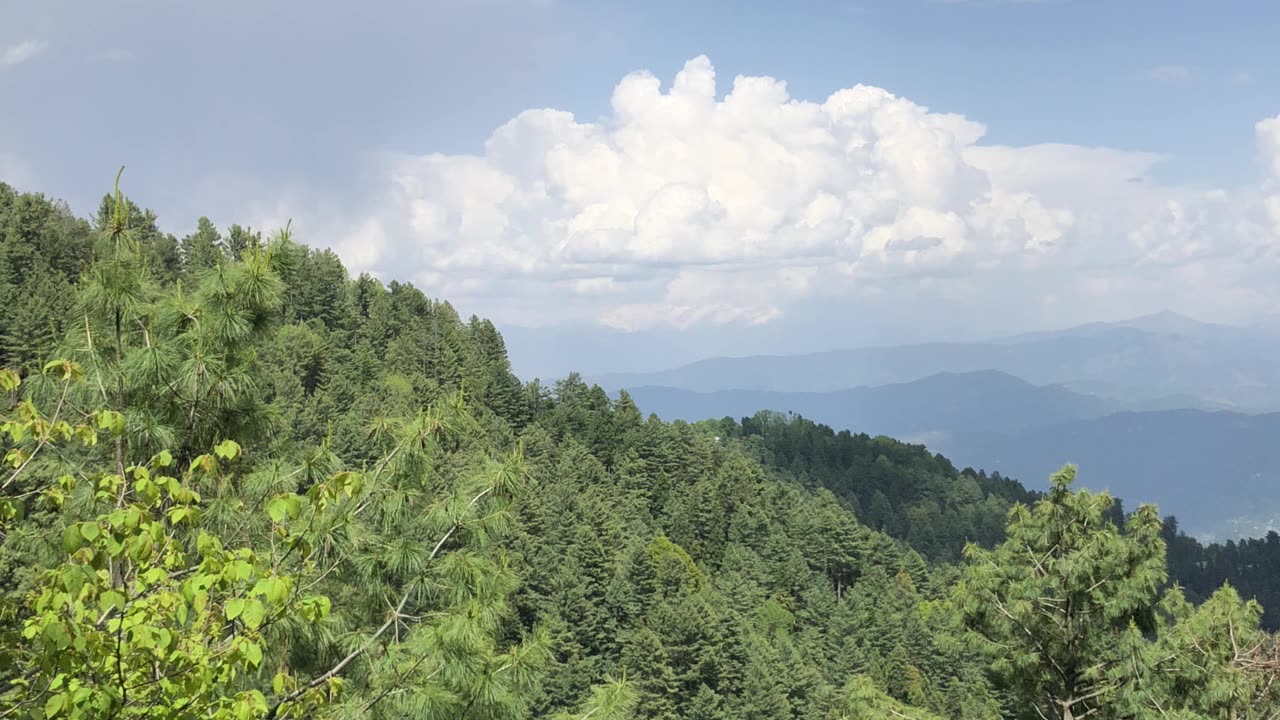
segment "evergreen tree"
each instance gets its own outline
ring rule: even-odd
[[[1164,545],[1154,507],[1144,505],[1130,519],[1123,532],[1105,518],[1112,502],[1108,494],[1071,490],[1076,468],[1068,466],[1053,476],[1050,493],[1032,509],[1019,505],[1012,512],[1006,541],[989,551],[971,545],[967,549],[966,575],[957,592],[966,616],[992,657],[992,669],[1004,678],[1022,708],[1066,720],[1110,711],[1117,705],[1118,686],[1110,679],[1113,670],[1130,660],[1120,651],[1128,635],[1152,630],[1159,590],[1165,579]]]
[[[216,266],[224,257],[224,246],[222,236],[207,217],[200,217],[197,222],[197,229],[193,234],[185,236],[179,243],[179,254],[184,277],[191,279]]]

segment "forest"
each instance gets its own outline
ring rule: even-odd
[[[1280,621],[1263,607],[1280,608],[1280,536],[1203,546],[1151,506],[1080,488],[1069,465],[1036,492],[1009,478],[955,465],[926,448],[772,413],[691,423],[643,416],[625,392],[614,397],[574,375],[547,384],[515,378],[496,326],[404,283],[350,275],[334,252],[306,247],[289,229],[218,228],[206,218],[180,239],[122,193],[119,178],[93,218],[80,219],[62,203],[0,184],[0,383],[5,466],[0,474],[0,718],[106,718],[738,719],[1273,720],[1280,717]]]

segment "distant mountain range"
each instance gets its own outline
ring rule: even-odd
[[[661,418],[692,420],[728,416],[738,419],[764,409],[795,413],[837,428],[910,440],[937,432],[963,429],[971,431],[1012,432],[1030,427],[1098,417],[1125,410],[1160,409],[1160,403],[1132,404],[1077,392],[1061,386],[1037,386],[1001,371],[988,370],[959,373],[941,373],[910,382],[826,392],[784,392],[764,390],[723,390],[706,393],[657,385],[625,388],[643,411],[657,413]]]
[[[1056,331],[1026,334],[977,343],[940,343],[866,348],[799,355],[715,358],[660,372],[601,376],[593,380],[612,391],[626,388],[643,411],[688,420],[730,416],[738,419],[764,409],[792,412],[837,428],[924,443],[960,465],[997,471],[1036,487],[1066,461],[1078,463],[1083,485],[1110,489],[1131,504],[1150,500],[1181,519],[1184,529],[1208,537],[1252,535],[1280,526],[1280,413],[1267,413],[1280,408],[1280,335],[1275,324],[1241,327],[1203,323],[1174,313],[1161,313],[1118,323],[1097,323]]]
[[[825,392],[856,387],[909,382],[937,374],[998,370],[1037,385],[1060,385],[1084,394],[1100,394],[1124,407],[1174,402],[1199,407],[1227,407],[1248,411],[1280,410],[1280,333],[1268,328],[1242,328],[1204,323],[1167,312],[1120,323],[1097,323],[1060,331],[1031,334],[974,343],[936,343],[851,349],[808,354],[707,359],[660,372],[603,375],[592,379],[608,389],[658,386],[705,392],[742,389],[787,392]]]
[[[1127,501],[1129,510],[1141,501],[1158,503],[1163,514],[1177,514],[1186,532],[1205,538],[1259,536],[1272,529],[1280,529],[1280,413],[1253,415],[1193,410],[1170,410],[1138,413],[1124,412],[1096,418],[1033,426],[1011,432],[960,429],[929,436],[926,444],[958,465],[996,469],[1031,486],[1041,486],[1045,478],[1064,463],[1073,462],[1080,467],[1080,483],[1093,488],[1106,488]]]

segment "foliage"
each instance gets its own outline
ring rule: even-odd
[[[615,399],[573,374],[549,386],[515,379],[498,329],[406,284],[349,276],[336,255],[239,226],[220,231],[206,219],[179,241],[116,189],[90,225],[39,197],[0,192],[0,290],[15,308],[36,296],[50,311],[3,325],[6,463],[0,502],[0,711],[39,717],[220,717],[668,719],[1021,718],[1050,691],[1104,717],[1263,717],[1275,707],[1273,640],[1258,628],[1259,609],[1230,591],[1161,595],[1165,559],[1159,522],[1147,507],[1129,518],[1105,497],[1074,493],[1065,480],[1043,499],[1004,477],[955,468],[922,448],[773,415],[690,424],[643,417],[625,392]],[[1075,667],[1076,695],[1065,694],[1046,666]],[[965,540],[977,543],[966,568],[953,568]],[[1081,601],[1064,613],[1052,601],[1065,591]]]
[[[1123,532],[1105,518],[1112,501],[1107,494],[1071,489],[1076,469],[1069,465],[1053,477],[1051,491],[1031,509],[1018,504],[1011,512],[1007,540],[991,550],[968,546],[965,574],[955,593],[977,641],[1026,717],[1121,718],[1176,714],[1179,718],[1242,717],[1268,705],[1259,704],[1270,692],[1268,678],[1274,670],[1258,653],[1267,643],[1258,629],[1260,607],[1243,603],[1234,591],[1225,589],[1200,608],[1192,609],[1176,589],[1160,596],[1165,577],[1165,548],[1155,507],[1144,505],[1129,517]]]

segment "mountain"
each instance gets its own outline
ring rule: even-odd
[[[607,388],[662,386],[705,392],[741,389],[785,392],[820,392],[908,382],[940,373],[966,373],[994,369],[1039,385],[1063,385],[1069,388],[1109,387],[1109,398],[1122,406],[1139,406],[1173,396],[1184,396],[1188,405],[1252,411],[1280,410],[1280,365],[1271,360],[1280,350],[1280,335],[1260,327],[1242,328],[1204,323],[1167,313],[1120,323],[1097,323],[1065,330],[1017,336],[982,342],[936,343],[860,348],[807,354],[711,358],[659,372],[602,375],[594,379]]]
[[[1021,333],[997,338],[995,342],[1016,343],[1058,337],[1082,337],[1119,329],[1141,330],[1148,333],[1200,338],[1247,334],[1250,330],[1241,327],[1205,322],[1171,311],[1164,311],[1123,320],[1110,322],[1101,321],[1083,324],[1061,329]]]
[[[1280,423],[1280,413],[1254,415],[1182,409],[1154,412],[1124,412],[1100,417],[1029,426],[1012,432],[973,428],[933,434],[929,439],[930,449],[945,454],[957,463],[1021,478],[1033,488],[1066,462],[1079,465],[1082,485],[1097,489],[1107,489],[1125,498],[1158,503],[1162,512],[1177,515],[1187,533],[1204,537],[1258,535],[1280,527]]]
[[[1036,386],[1003,372],[988,370],[963,373],[942,373],[911,382],[827,392],[789,392],[730,390],[703,393],[671,387],[649,386],[626,388],[639,408],[666,418],[694,421],[714,417],[747,417],[762,409],[794,413],[834,427],[870,434],[909,438],[927,433],[960,429],[1006,432],[1030,426],[1101,416],[1120,408],[1099,397],[1076,393],[1061,387]]]
[[[1104,396],[1113,387],[1105,386],[1090,394],[1059,386],[1037,386],[997,370],[962,373],[942,373],[911,382],[827,392],[789,392],[730,390],[703,393],[669,387],[643,386],[626,389],[640,410],[671,419],[745,418],[763,409],[794,414],[832,427],[873,436],[884,435],[921,443],[958,464],[1021,479],[1030,488],[1040,488],[1051,473],[1069,461],[1080,465],[1083,486],[1110,490],[1122,497],[1158,503],[1162,511],[1178,515],[1187,531],[1202,537],[1234,537],[1263,534],[1280,526],[1280,429],[1280,413],[1256,415],[1179,406],[1195,399],[1172,397],[1131,405]]]

